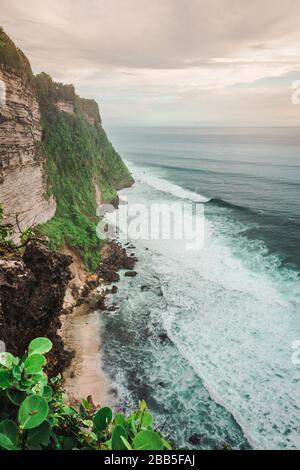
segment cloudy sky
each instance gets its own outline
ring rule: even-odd
[[[293,0],[172,0],[0,0],[0,24],[27,55],[35,72],[46,71],[57,80],[75,84],[77,90],[82,96],[98,99],[105,125],[300,125],[300,105],[292,104],[292,83],[300,78],[300,1]]]

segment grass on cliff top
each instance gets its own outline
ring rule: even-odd
[[[4,31],[2,27],[0,27],[0,65],[10,68],[19,73],[24,74],[32,81],[33,77],[30,64],[28,60],[20,49],[17,48],[14,43],[7,35]]]
[[[43,137],[41,150],[45,158],[45,168],[47,177],[49,194],[53,194],[57,202],[57,209],[55,217],[46,224],[39,226],[39,232],[49,237],[51,247],[57,249],[62,247],[65,243],[77,249],[81,255],[87,269],[95,270],[99,263],[101,243],[96,234],[96,226],[98,222],[96,212],[95,183],[101,188],[103,202],[111,202],[117,197],[116,188],[124,181],[130,182],[131,178],[126,167],[110,143],[101,125],[100,118],[98,113],[99,122],[94,125],[90,124],[84,116],[87,111],[88,102],[84,101],[84,111],[81,107],[81,99],[74,94],[73,100],[75,114],[69,114],[58,110],[55,105],[58,100],[63,98],[67,90],[70,94],[70,88],[58,87],[47,74],[41,74],[36,77],[36,87],[40,105],[42,119]]]

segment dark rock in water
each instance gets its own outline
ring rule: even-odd
[[[137,272],[135,271],[128,271],[126,272],[125,273],[125,277],[133,277],[137,276]]]
[[[149,291],[150,290],[150,286],[146,285],[142,285],[141,288],[142,291]]]
[[[200,445],[203,440],[203,435],[196,433],[195,433],[190,436],[188,441],[191,445],[196,446]]]
[[[111,288],[107,288],[105,291],[105,294],[116,294],[118,291],[118,287],[115,285],[114,284]]]
[[[19,356],[23,355],[30,341],[36,337],[45,336],[53,342],[53,348],[47,355],[47,371],[51,376],[61,372],[70,364],[72,354],[64,350],[63,340],[57,333],[61,326],[61,322],[59,317],[62,307],[66,288],[71,276],[69,266],[72,262],[72,258],[61,253],[50,250],[39,242],[29,242],[22,257],[18,252],[6,253],[2,252],[0,260],[0,340],[4,341],[7,351]]]
[[[108,269],[104,269],[100,268],[99,273],[102,278],[106,281],[110,283],[113,282],[118,282],[120,278],[119,274],[116,271]]]
[[[162,297],[163,296],[163,292],[161,288],[159,288],[156,294],[157,294],[158,297]]]
[[[162,332],[160,333],[159,333],[158,337],[160,341],[162,344],[166,342],[169,342],[170,340],[166,332]]]
[[[130,270],[134,268],[135,264],[135,259],[132,258],[132,257],[128,257],[124,259],[122,267],[125,269]]]
[[[106,309],[106,310],[111,312],[115,311],[119,309],[119,305],[117,304],[113,304],[111,305],[107,308]]]
[[[114,387],[111,387],[109,391],[109,393],[115,397],[118,397],[118,389]]]
[[[105,301],[105,295],[103,295],[97,300],[96,307],[101,310],[105,310],[107,309]]]
[[[102,261],[99,270],[99,274],[102,278],[108,282],[115,282],[114,276],[115,277],[112,273],[113,272],[117,273],[118,270],[123,269],[131,270],[135,267],[136,258],[128,255],[125,248],[116,243],[109,242],[104,245],[102,252]]]

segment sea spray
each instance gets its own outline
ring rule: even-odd
[[[135,244],[139,263],[139,278],[121,282],[118,294],[120,310],[104,320],[104,330],[109,328],[112,334],[105,346],[104,360],[120,391],[120,398],[129,403],[133,397],[146,397],[153,410],[162,421],[166,420],[166,429],[175,432],[176,445],[200,448],[247,447],[247,439],[255,448],[299,448],[300,371],[292,362],[293,342],[300,338],[299,309],[299,271],[297,265],[288,262],[296,233],[290,225],[285,242],[287,256],[281,256],[283,244],[271,239],[267,231],[277,233],[276,219],[265,209],[243,211],[235,201],[234,205],[214,203],[214,186],[209,194],[202,188],[196,193],[207,194],[205,205],[205,244],[198,254],[189,255],[178,241],[175,245],[142,240]],[[193,200],[195,195],[171,189],[168,193],[168,176],[164,170],[143,166],[136,173],[144,172],[133,188],[125,193],[130,200],[144,204],[160,201],[171,203],[181,198]],[[277,219],[279,225],[283,219],[287,201],[283,201]],[[293,207],[291,202],[287,210],[292,214]],[[266,203],[261,196],[258,206]],[[235,199],[221,195],[223,200]],[[136,165],[131,165],[132,170],[136,172]],[[253,204],[250,196],[248,207]],[[116,349],[120,357],[115,356]]]

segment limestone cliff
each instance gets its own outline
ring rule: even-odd
[[[0,80],[2,84],[3,95],[0,104],[0,201],[3,206],[7,221],[16,224],[16,214],[19,214],[19,220],[21,228],[48,221],[55,214],[56,204],[53,197],[46,198],[46,183],[43,172],[43,159],[39,150],[42,134],[40,123],[40,113],[35,91],[31,79],[31,71],[26,60],[7,37],[4,32],[0,32]],[[19,62],[8,60],[8,55],[20,57]]]
[[[66,244],[78,251],[88,269],[94,270],[98,267],[101,244],[96,233],[97,218],[96,213],[97,205],[101,202],[109,202],[117,206],[118,200],[117,190],[132,184],[133,180],[124,163],[109,141],[102,125],[98,104],[93,100],[80,98],[75,91],[74,86],[55,82],[45,72],[34,77],[28,60],[0,28],[0,203],[4,208],[5,221],[15,225],[15,237],[23,229],[35,225],[39,233],[47,236],[51,247],[59,250]],[[16,219],[18,213],[18,224]]]

